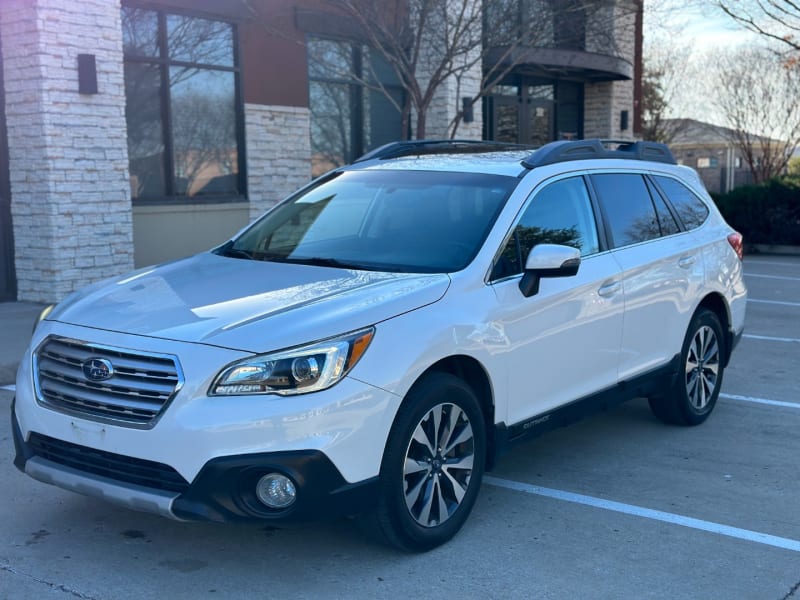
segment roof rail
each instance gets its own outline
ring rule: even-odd
[[[574,160],[597,159],[621,159],[649,161],[671,164],[678,164],[666,144],[653,142],[622,140],[587,139],[576,141],[559,141],[546,144],[532,153],[521,162],[523,166],[530,169],[546,165]],[[610,148],[614,144],[617,148]]]
[[[531,146],[492,141],[453,139],[427,139],[423,140],[413,140],[392,142],[379,147],[352,161],[356,163],[376,159],[382,160],[417,155],[474,153],[516,150],[530,150]]]

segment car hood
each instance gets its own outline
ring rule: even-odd
[[[445,274],[406,274],[374,272],[230,258],[206,253],[96,284],[78,292],[64,301],[48,316],[48,320],[105,330],[206,344],[254,352],[264,352],[298,345],[337,335],[374,324],[439,300],[448,288],[451,279]]]

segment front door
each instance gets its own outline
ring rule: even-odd
[[[577,176],[553,181],[536,192],[523,212],[492,274],[493,288],[497,297],[496,313],[491,316],[491,324],[504,335],[506,346],[498,351],[507,370],[508,393],[507,414],[501,416],[509,424],[517,424],[558,407],[616,385],[622,335],[624,301],[618,264],[609,252],[601,252],[590,198],[583,177]],[[538,244],[561,244],[579,248],[583,258],[577,274],[573,276],[541,279],[539,292],[529,298],[522,295],[519,286],[523,266],[529,251]]]
[[[9,174],[8,147],[7,134],[5,118],[5,97],[3,85],[3,70],[2,47],[0,43],[0,301],[16,300],[16,279],[14,267],[14,245],[11,218],[11,200]]]
[[[554,104],[552,100],[527,95],[523,96],[501,95],[492,95],[489,100],[491,105],[490,138],[495,141],[514,143],[536,146],[540,146],[552,141],[554,137]],[[529,86],[523,86],[522,90],[527,90]]]

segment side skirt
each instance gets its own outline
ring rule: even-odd
[[[681,355],[677,354],[666,365],[627,381],[623,381],[613,387],[577,400],[548,412],[537,415],[525,421],[508,426],[504,423],[500,423],[495,426],[496,458],[507,452],[517,443],[530,440],[553,430],[570,425],[596,413],[604,411],[634,398],[652,396],[672,387],[679,368]],[[491,465],[496,461],[490,461]]]

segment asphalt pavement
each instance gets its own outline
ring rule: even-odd
[[[487,477],[474,511],[461,533],[447,545],[422,555],[401,554],[368,542],[350,520],[341,520],[279,531],[265,526],[181,523],[124,509],[36,482],[15,471],[8,419],[0,423],[0,599],[261,598],[547,598],[800,600],[800,478],[797,470],[800,447],[800,258],[757,256],[744,260],[750,294],[745,336],[727,369],[718,406],[705,424],[691,428],[665,426],[655,419],[641,399],[518,447]],[[0,390],[0,410],[8,410],[13,392]],[[5,335],[4,307],[0,304],[0,329]]]

